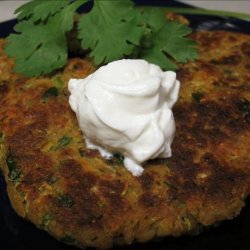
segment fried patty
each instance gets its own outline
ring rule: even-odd
[[[180,97],[173,110],[176,122],[176,134],[172,147],[173,157],[166,159],[158,159],[147,161],[144,165],[145,170],[140,177],[135,177],[124,168],[122,156],[116,155],[110,160],[103,159],[97,151],[87,149],[75,116],[68,103],[69,93],[66,86],[70,78],[83,78],[95,70],[90,60],[75,58],[70,60],[64,69],[48,77],[28,78],[13,73],[13,63],[3,52],[4,40],[0,40],[0,126],[1,168],[5,176],[9,197],[14,208],[18,214],[65,243],[81,247],[111,248],[115,245],[127,245],[136,241],[144,242],[156,237],[171,235],[194,234],[209,226],[224,220],[233,218],[239,214],[250,191],[250,93],[249,89],[250,47],[250,36],[238,33],[214,31],[193,34],[199,45],[200,57],[198,61],[182,65],[178,73],[181,84]]]

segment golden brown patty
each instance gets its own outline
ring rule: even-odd
[[[90,61],[76,58],[69,61],[64,70],[45,78],[28,79],[12,73],[13,63],[4,54],[2,48],[5,41],[0,41],[0,86],[1,108],[0,112],[1,148],[1,167],[8,185],[8,192],[13,206],[19,215],[31,221],[40,228],[45,230],[60,240],[81,247],[90,246],[108,249],[114,245],[126,245],[136,241],[143,242],[158,236],[189,234],[195,233],[208,226],[226,219],[230,219],[239,214],[250,191],[250,107],[249,74],[250,56],[249,49],[250,39],[248,35],[225,32],[205,32],[193,35],[199,44],[200,60],[182,66],[178,74],[181,84],[180,98],[174,108],[177,129],[175,139],[172,146],[173,156],[168,159],[151,160],[144,165],[145,170],[141,177],[135,177],[123,167],[121,156],[117,156],[110,160],[103,159],[98,152],[86,148],[74,114],[69,107],[67,84],[69,78],[82,78],[94,70]]]

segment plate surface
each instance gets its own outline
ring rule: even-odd
[[[223,249],[232,250],[248,250],[250,245],[250,199],[248,199],[246,206],[238,217],[233,220],[224,222],[216,228],[212,228],[197,236],[183,236],[179,238],[167,237],[159,241],[154,241],[143,244],[136,243],[131,246],[118,249],[123,250],[147,249],[162,250],[209,250]],[[0,172],[0,250],[42,250],[46,249],[61,250],[70,250],[77,249],[59,242],[45,232],[38,229],[32,224],[18,217],[11,207],[6,191],[5,183],[2,175]],[[187,15],[191,23],[192,28],[196,30],[216,30],[220,29],[241,32],[250,34],[250,22],[235,19],[195,15],[197,16]],[[179,7],[184,5],[173,1],[151,0],[136,0],[137,4],[142,4],[162,6],[174,6]],[[4,23],[0,23],[0,37],[6,37],[12,31],[16,21],[12,20]]]

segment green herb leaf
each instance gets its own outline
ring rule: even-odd
[[[160,66],[164,69],[169,70],[173,70],[177,69],[177,63],[184,63],[197,57],[195,42],[185,37],[192,31],[188,27],[176,22],[167,22],[163,13],[163,9],[142,7],[135,8],[131,0],[121,0],[111,1],[94,0],[94,6],[90,12],[81,16],[78,25],[78,37],[80,40],[83,51],[87,50],[96,65],[106,63],[126,57],[145,59]],[[15,71],[23,74],[27,76],[37,76],[47,74],[66,65],[68,57],[68,46],[67,35],[73,28],[74,17],[76,10],[90,0],[63,0],[57,1],[33,0],[17,9],[19,22],[14,28],[16,33],[10,35],[7,39],[7,44],[5,50],[7,54],[15,59]]]
[[[167,23],[166,24],[162,32],[166,34],[166,40],[164,48],[163,47],[164,51],[165,52],[177,61],[183,63],[187,62],[189,60],[195,59],[197,56],[196,43],[192,40],[184,37],[188,35],[193,31],[187,26],[174,21]]]
[[[61,194],[60,196],[59,194],[58,201],[60,206],[69,208],[73,206],[75,203],[71,196],[67,194]]]
[[[250,101],[245,98],[242,98],[237,101],[237,106],[239,110],[245,113],[250,113]]]
[[[114,153],[116,154],[113,154],[113,160],[115,164],[123,164],[124,162],[124,156],[118,153]]]
[[[83,157],[85,156],[85,153],[83,148],[79,148],[78,151],[80,156]]]
[[[3,132],[0,132],[0,146],[4,141],[4,136]]]
[[[45,91],[42,97],[42,99],[46,100],[47,99],[50,97],[56,97],[59,95],[59,91],[58,88],[55,87],[51,87]]]
[[[60,140],[59,138],[58,144],[52,147],[50,150],[57,150],[68,145],[72,140],[72,137],[63,136]]]
[[[154,34],[154,46],[148,49],[146,49],[142,52],[141,57],[142,58],[149,61],[149,62],[157,64],[166,70],[176,70],[177,68],[176,62],[184,63],[189,60],[193,60],[197,57],[197,53],[196,44],[193,40],[186,38],[185,36],[191,33],[191,29],[184,25],[174,21],[172,22],[166,22],[162,28],[158,32]]]
[[[68,5],[69,1],[65,0],[55,1],[46,1],[37,0],[26,3],[17,9],[16,8],[15,14],[18,14],[17,18],[20,20],[25,19],[30,19],[35,22],[39,20],[44,21],[49,17],[52,16]]]
[[[8,167],[9,173],[8,175],[11,180],[14,181],[18,181],[21,173],[20,174],[20,169],[18,167],[16,162],[14,158],[13,152],[9,149],[7,153],[6,159],[6,163]]]
[[[36,76],[49,73],[56,69],[63,67],[67,61],[67,49],[66,32],[72,29],[73,25],[73,17],[76,10],[82,3],[82,1],[77,1],[64,8],[61,12],[56,14],[47,20],[46,24],[42,23],[37,24],[30,20],[21,22],[14,27],[17,34],[11,34],[7,39],[7,44],[6,51],[8,55],[15,58],[16,65],[15,70],[28,76]]]
[[[57,89],[60,90],[63,88],[64,84],[64,83],[61,78],[62,77],[57,76],[53,79],[55,80],[55,84]]]
[[[100,208],[103,208],[105,205],[103,202],[99,200],[98,203],[97,203]]]
[[[69,235],[65,235],[64,237],[59,240],[66,244],[71,244],[75,242],[76,241],[74,237],[73,239],[73,237]]]
[[[164,181],[164,183],[169,189],[178,190],[178,188],[174,185],[171,183],[167,181]]]
[[[139,45],[144,29],[142,25],[137,11],[133,7],[133,3],[129,0],[104,1],[96,0],[94,3],[94,7],[90,13],[81,16],[79,22],[79,37],[82,41],[82,47],[85,49],[90,49],[93,51],[89,54],[93,57],[95,64],[105,63],[122,58],[126,55],[130,55],[133,51],[136,45]]]
[[[158,8],[146,8],[141,11],[143,12],[141,12],[144,19],[144,22],[151,28],[153,32],[156,32],[160,30],[164,25],[166,21],[166,18],[162,9]]]
[[[193,100],[197,103],[200,103],[201,100],[204,95],[202,92],[193,92],[192,95]]]
[[[47,212],[43,217],[41,226],[44,228],[47,228],[49,224],[53,217],[51,213],[49,212]]]
[[[149,49],[153,47],[155,45],[153,44],[154,38],[154,33],[155,33],[161,29],[164,25],[166,21],[166,19],[162,10],[157,8],[155,9],[146,9],[148,8],[144,9],[143,10],[141,13],[143,20],[145,23],[146,27],[145,29],[143,39],[142,37],[140,45],[141,49],[139,47],[137,57],[140,57],[140,51],[144,49]]]

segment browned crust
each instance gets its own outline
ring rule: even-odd
[[[209,226],[216,222],[234,217],[239,213],[250,190],[250,142],[249,101],[250,97],[249,86],[249,49],[250,37],[246,35],[226,32],[207,32],[194,34],[194,38],[198,41],[200,53],[200,61],[183,65],[177,75],[182,84],[179,101],[174,108],[177,130],[172,148],[174,157],[146,162],[144,174],[138,178],[131,175],[116,158],[110,161],[102,159],[98,152],[86,149],[75,116],[69,107],[67,86],[68,78],[81,78],[91,73],[94,69],[90,61],[77,58],[70,60],[66,68],[47,78],[27,79],[12,72],[13,64],[4,54],[0,46],[0,68],[8,73],[0,76],[0,94],[1,100],[0,121],[1,131],[4,135],[4,142],[1,146],[1,164],[8,186],[8,192],[13,206],[18,213],[59,239],[78,246],[92,246],[102,248],[108,248],[114,245],[130,244],[134,241],[146,241],[156,236],[177,235],[197,232],[204,226]],[[56,86],[58,79],[62,80],[64,85],[60,90],[59,96],[43,97],[48,88]],[[8,153],[14,163],[17,170],[13,178],[6,164]],[[65,136],[72,139],[65,147],[55,148],[59,140]],[[236,80],[228,76],[229,71],[237,76]]]

